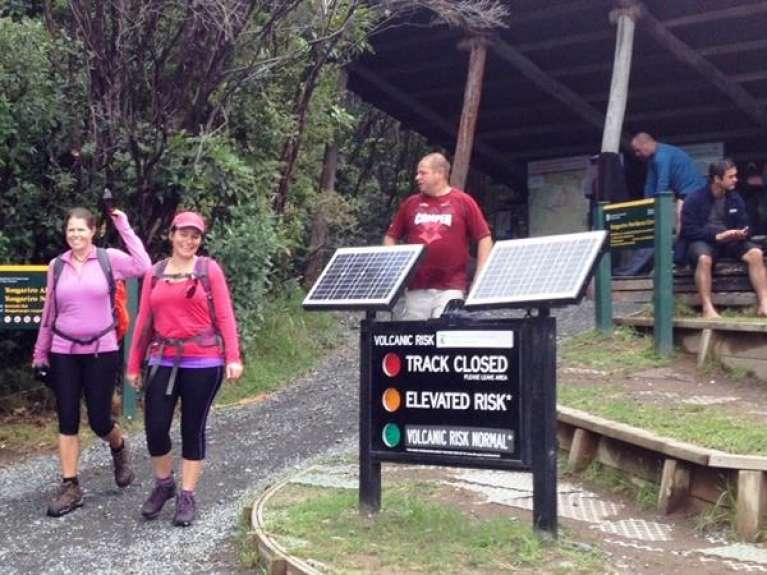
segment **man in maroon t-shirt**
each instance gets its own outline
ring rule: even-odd
[[[449,181],[450,164],[442,154],[433,153],[424,157],[418,165],[415,180],[421,192],[407,198],[401,205],[396,216],[384,236],[384,245],[395,245],[400,238],[411,244],[419,243],[426,245],[426,256],[409,285],[404,297],[395,305],[394,319],[425,319],[439,317],[449,300],[463,297],[467,287],[467,269],[470,241],[477,241],[477,272],[482,268],[492,247],[492,241],[489,228],[480,208],[472,197],[460,190],[450,186]]]

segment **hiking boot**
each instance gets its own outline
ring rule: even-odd
[[[135,475],[131,467],[130,456],[130,452],[126,441],[124,439],[123,446],[119,451],[112,450],[112,454],[114,467],[114,473],[115,481],[118,487],[123,488],[127,486],[133,482]]]
[[[160,513],[166,501],[172,498],[176,495],[176,485],[172,478],[167,484],[156,482],[154,488],[149,496],[142,506],[141,513],[146,519],[151,520],[156,518]]]
[[[190,492],[182,490],[178,495],[176,499],[176,510],[174,520],[174,524],[177,526],[190,526],[195,517],[196,505],[194,495]]]
[[[59,487],[58,491],[48,505],[47,515],[51,517],[59,517],[64,515],[83,505],[83,492],[79,485],[72,482],[64,482]]]

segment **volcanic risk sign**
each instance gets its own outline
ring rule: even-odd
[[[508,326],[486,324],[482,326],[453,328],[423,322],[375,323],[372,334],[371,367],[371,384],[372,448],[376,451],[402,454],[404,460],[408,454],[436,454],[449,459],[455,456],[520,460],[522,430],[518,334]]]

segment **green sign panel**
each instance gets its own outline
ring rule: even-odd
[[[47,265],[0,265],[0,330],[36,330],[40,324],[45,298]]]
[[[642,247],[652,247],[654,243],[655,211],[655,199],[646,199],[630,202],[609,204],[603,208],[605,216],[605,225],[610,237],[610,246],[611,250]]]

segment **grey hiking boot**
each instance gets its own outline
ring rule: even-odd
[[[176,499],[176,510],[174,520],[174,524],[177,526],[190,526],[195,517],[196,505],[194,495],[190,492],[181,490]]]
[[[123,446],[118,452],[112,451],[112,456],[113,460],[115,481],[118,487],[123,488],[129,485],[133,482],[135,475],[131,467],[130,454],[127,441],[123,440]]]
[[[154,488],[149,496],[142,506],[141,513],[146,519],[151,520],[157,518],[161,511],[165,503],[176,495],[176,486],[175,481],[171,480],[168,484],[156,483]]]
[[[51,517],[59,517],[68,513],[83,505],[83,492],[79,485],[71,482],[65,482],[60,485],[56,494],[50,502],[47,511],[47,515]]]

